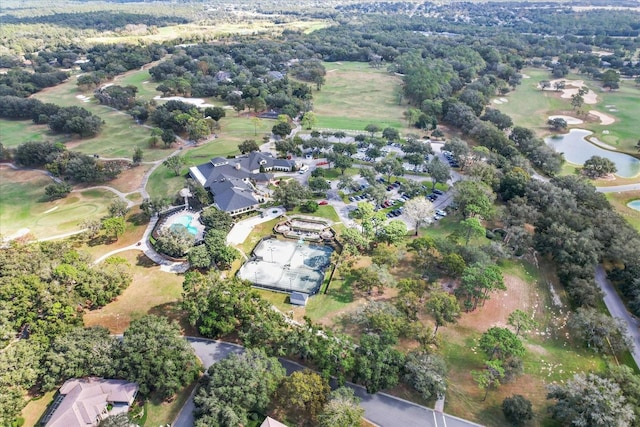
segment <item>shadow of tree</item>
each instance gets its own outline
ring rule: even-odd
[[[144,214],[143,212],[140,212],[135,214],[130,215],[127,219],[127,222],[132,224],[136,226],[146,225],[149,221],[149,217]]]
[[[182,330],[184,335],[191,336],[199,336],[197,329],[188,323],[188,313],[182,309],[180,302],[169,302],[151,308],[147,314],[152,314],[165,317],[172,321],[176,321]]]
[[[143,253],[139,253],[136,258],[136,265],[139,266],[146,268],[150,268],[158,265],[154,262]]]

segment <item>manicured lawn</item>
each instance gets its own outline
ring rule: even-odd
[[[182,389],[174,398],[171,402],[167,402],[150,399],[145,405],[145,410],[147,411],[147,415],[145,425],[150,427],[170,425],[174,422],[189,396],[197,384],[197,380],[194,383]]]
[[[637,119],[640,115],[640,89],[633,82],[627,81],[622,81],[619,90],[608,92],[610,91],[597,92],[600,99],[597,110],[612,116],[616,118],[616,123],[607,126],[591,124],[587,129],[595,131],[600,140],[621,150],[637,153],[635,146],[638,141],[639,136],[638,131],[638,123]],[[601,134],[604,129],[609,130],[609,134]],[[612,105],[613,107],[606,108],[606,105]],[[618,111],[611,111],[613,109]]]
[[[340,219],[335,210],[331,205],[324,205],[319,207],[317,211],[313,213],[309,213],[301,212],[299,207],[297,207],[292,211],[288,213],[289,216],[297,214],[304,215],[308,215],[325,218],[338,223]]]
[[[24,426],[35,426],[42,416],[46,410],[49,404],[53,401],[56,391],[51,391],[46,393],[42,396],[37,398],[31,399],[27,405],[22,409],[21,415],[24,419]]]
[[[114,301],[100,309],[87,312],[84,316],[84,323],[86,327],[98,325],[106,327],[113,333],[122,333],[128,326],[130,322],[147,314],[161,315],[179,321],[186,334],[194,335],[183,319],[184,314],[179,308],[177,303],[181,298],[183,276],[162,271],[160,267],[147,258],[141,251],[127,251],[115,255],[124,258],[131,264],[130,271],[133,278],[128,288]]]
[[[640,211],[629,208],[626,204],[632,201],[640,199],[640,191],[630,191],[632,192],[616,193],[605,193],[605,195],[616,211],[620,214],[634,227],[640,232]]]
[[[317,119],[316,128],[321,128],[355,130],[363,130],[367,124],[374,123],[382,127],[404,128],[406,124],[403,117],[404,106],[398,105],[398,94],[400,90],[401,81],[399,77],[389,74],[385,69],[373,69],[367,63],[347,62],[324,62],[327,71],[325,84],[320,91],[314,91],[314,109]]]
[[[609,125],[602,125],[598,120],[586,122],[572,127],[587,129],[593,131],[598,139],[623,151],[635,152],[634,148],[638,138],[636,117],[640,114],[640,90],[632,81],[621,81],[619,90],[613,91],[601,90],[602,83],[581,75],[568,75],[567,80],[579,79],[584,80],[587,86],[598,95],[598,103],[594,105],[585,104],[582,109],[586,111],[595,110],[614,117],[616,122]],[[498,105],[492,103],[493,107],[511,116],[515,124],[533,129],[542,135],[550,133],[546,124],[549,115],[570,111],[570,115],[578,117],[572,110],[569,99],[560,98],[558,93],[551,91],[542,91],[536,87],[540,80],[553,80],[548,70],[527,68],[522,71],[532,78],[522,79],[522,83],[515,91],[504,96],[509,102]],[[609,133],[603,134],[604,129]]]
[[[158,83],[153,81],[147,69],[135,72],[134,72],[117,79],[114,83],[121,86],[125,86],[132,85],[137,87],[138,91],[136,97],[150,100],[157,95],[161,95],[161,93],[154,88],[158,86]]]
[[[53,201],[44,201],[44,187],[52,183],[51,179],[47,178],[43,174],[31,171],[17,171],[6,168],[0,168],[0,177],[0,233],[4,235],[10,235],[26,227],[38,238],[47,237],[77,230],[82,220],[89,218],[99,218],[107,214],[107,207],[114,197],[112,193],[102,190],[91,190],[78,193],[72,193],[65,198]]]
[[[561,110],[571,110],[569,100],[561,99],[556,92],[542,91],[536,87],[540,80],[553,80],[548,70],[527,68],[521,72],[531,77],[528,79],[522,79],[522,83],[513,91],[502,97],[506,98],[509,102],[501,104],[492,104],[491,107],[499,110],[511,116],[516,125],[530,128],[542,133],[548,132],[546,124],[548,117],[552,111]]]
[[[12,120],[0,119],[0,142],[6,147],[14,147],[26,141],[40,141],[47,139],[56,141],[61,138],[49,133],[47,125],[35,125],[32,121],[18,120]]]
[[[151,175],[147,183],[146,189],[151,198],[158,197],[174,197],[180,189],[184,188],[186,183],[184,175],[176,176],[174,172],[164,166],[159,166]],[[185,167],[182,171],[186,174],[187,171]]]

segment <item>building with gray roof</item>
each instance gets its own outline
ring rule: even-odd
[[[276,171],[290,172],[295,168],[295,162],[291,160],[274,158],[270,153],[258,152],[252,152],[245,156],[229,159],[221,157],[215,157],[206,163],[190,168],[189,175],[212,194],[214,199],[214,205],[219,209],[228,213],[233,216],[256,209],[264,200],[258,193],[254,184],[259,183],[268,183],[274,176],[267,172]]]

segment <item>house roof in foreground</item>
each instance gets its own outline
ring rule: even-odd
[[[286,425],[270,417],[267,417],[260,426],[261,427],[287,427]]]
[[[247,190],[242,190],[232,187],[223,191],[214,193],[214,202],[220,210],[227,212],[235,211],[241,209],[250,207],[258,204],[258,201],[253,196],[251,192]]]
[[[138,384],[123,380],[92,378],[72,379],[65,382],[59,391],[60,395],[64,396],[46,424],[46,427],[83,427],[96,425],[98,417],[105,409],[108,404],[124,403],[128,405],[134,398],[138,390]]]

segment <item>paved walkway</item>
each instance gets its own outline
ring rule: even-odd
[[[264,208],[263,211],[264,215],[252,217],[245,220],[240,221],[235,224],[227,236],[226,241],[228,245],[238,245],[244,242],[250,234],[255,226],[271,220],[285,214],[285,209],[281,207],[275,207],[273,208]]]
[[[183,273],[187,271],[189,267],[189,262],[180,262],[170,261],[156,251],[149,243],[149,237],[159,219],[157,215],[152,217],[140,241],[135,244],[131,245],[111,251],[101,256],[94,261],[94,264],[98,264],[107,258],[121,252],[132,250],[137,250],[141,251],[150,259],[160,266],[161,271],[173,273]]]
[[[632,344],[630,351],[634,359],[637,366],[640,367],[640,322],[628,312],[623,302],[611,283],[607,278],[603,267],[600,264],[596,269],[596,273],[595,277],[597,282],[604,294],[604,301],[612,317],[621,319],[627,325],[628,331]]]
[[[361,405],[365,411],[365,418],[376,425],[382,427],[479,427],[480,425],[472,422],[448,415],[384,393],[368,394],[364,388],[358,385],[347,383],[346,385],[354,390],[355,394],[361,399]],[[192,337],[185,337],[189,342],[206,369],[213,364],[225,358],[230,354],[243,352],[244,348],[235,344]],[[172,427],[192,427],[194,423],[193,412],[194,408],[193,393],[183,407]],[[306,368],[301,365],[285,359],[278,359],[289,374]]]

